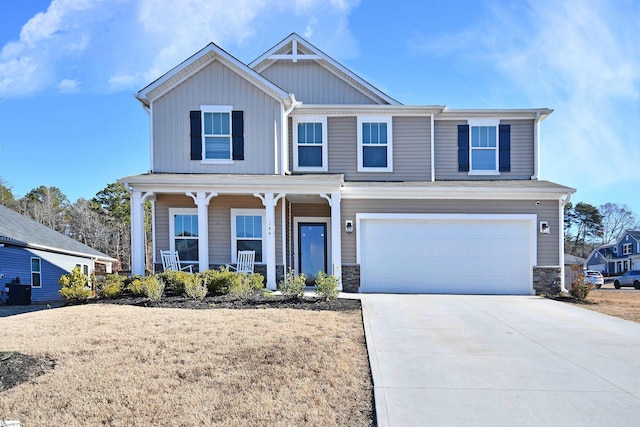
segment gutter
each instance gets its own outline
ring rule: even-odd
[[[537,180],[539,175],[539,154],[540,152],[539,148],[540,144],[539,131],[539,125],[541,121],[541,117],[540,112],[536,112],[536,117],[534,123],[534,175],[531,176],[530,180]]]

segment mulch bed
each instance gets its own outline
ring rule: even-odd
[[[30,379],[41,375],[55,367],[55,361],[51,360],[34,358],[24,354],[16,352],[0,352],[0,393]]]
[[[182,295],[178,295],[165,292],[165,296],[158,302],[149,301],[146,297],[135,296],[130,294],[123,294],[115,298],[100,298],[89,300],[88,303],[98,303],[128,305],[147,307],[178,308],[189,309],[254,309],[285,308],[309,310],[352,311],[361,309],[360,300],[344,299],[337,299],[329,301],[313,297],[298,298],[294,297],[286,297],[279,295],[265,296],[258,294],[246,298],[230,295],[207,296],[201,301],[195,300]]]

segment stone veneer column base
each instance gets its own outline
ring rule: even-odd
[[[533,286],[536,293],[539,294],[556,295],[561,292],[561,266],[535,266],[533,269]]]
[[[342,264],[342,281],[343,287],[342,291],[350,293],[358,293],[360,285],[360,265],[356,264]]]

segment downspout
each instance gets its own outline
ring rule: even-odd
[[[290,107],[284,111],[284,104],[281,104],[282,112],[281,124],[282,128],[282,157],[280,175],[290,175],[291,173],[288,160],[289,154],[288,139],[288,117],[295,107],[302,103],[300,103],[295,100],[295,96],[293,94],[289,94],[289,99],[291,103]]]
[[[281,217],[281,226],[282,248],[283,270],[285,277],[287,270],[287,260],[286,251],[287,247],[286,243],[287,241],[287,232],[286,215],[287,207],[286,198],[282,198]]]
[[[560,199],[559,208],[559,257],[561,273],[561,280],[560,284],[562,293],[569,293],[568,289],[566,288],[565,279],[564,252],[564,209],[566,205],[570,202],[572,195],[571,193],[568,193],[564,199]]]
[[[430,145],[431,167],[431,182],[435,181],[435,149],[434,144],[435,138],[434,133],[435,135],[434,122],[434,115],[435,114],[431,113],[430,118]]]
[[[539,176],[539,150],[540,146],[539,127],[541,120],[541,116],[540,111],[536,112],[536,117],[534,123],[534,130],[533,128],[534,134],[534,175],[531,176],[530,180],[537,180]]]

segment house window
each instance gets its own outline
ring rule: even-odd
[[[311,117],[295,118],[294,116],[293,123],[294,133],[293,137],[294,145],[293,151],[294,161],[294,170],[307,171],[328,171],[327,126],[327,122],[326,117]]]
[[[237,251],[250,250],[255,251],[255,262],[259,263],[263,261],[264,247],[264,241],[263,237],[264,231],[265,215],[264,210],[258,209],[231,209],[231,228],[232,244],[231,251],[232,257],[232,262],[237,262]]]
[[[631,243],[625,243],[627,244],[623,244],[623,249],[622,251],[623,255],[628,255],[632,254],[633,250],[633,244]]]
[[[500,119],[470,119],[467,124],[458,125],[458,171],[466,172],[470,175],[498,175],[502,172],[511,172],[511,149],[510,124],[500,124]]]
[[[392,117],[357,117],[358,129],[357,133],[358,143],[358,172],[393,172],[392,160],[393,158],[392,146]]]
[[[222,161],[231,161],[232,157],[231,117],[232,107],[228,106],[202,106],[202,131],[203,151],[203,159],[207,160]]]
[[[197,209],[185,208],[174,208],[170,210],[170,250],[177,251],[181,261],[190,262],[198,262],[199,243],[198,220]]]
[[[41,258],[31,258],[31,283],[32,287],[37,288],[41,287]]]

